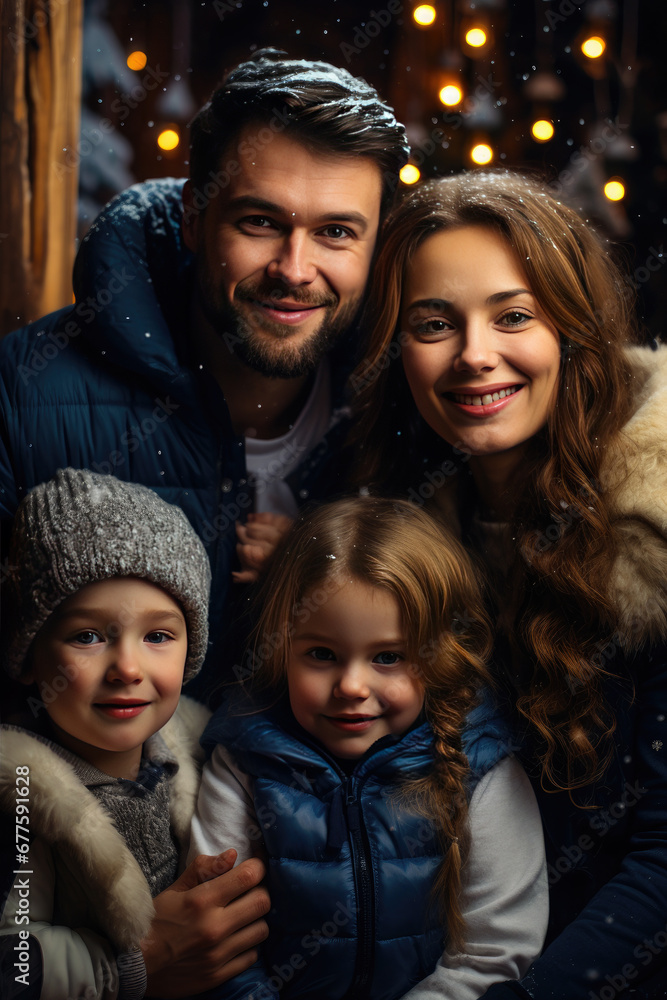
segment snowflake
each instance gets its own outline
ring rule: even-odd
[[[652,743],[652,748],[657,751],[659,751],[663,746],[663,742],[660,740],[654,740]]]

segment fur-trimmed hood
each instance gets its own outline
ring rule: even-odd
[[[154,912],[150,890],[141,869],[101,803],[81,782],[71,765],[28,730],[2,726],[2,757],[0,761],[0,810],[6,815],[15,816],[17,767],[29,767],[29,834],[67,853],[75,869],[81,872],[81,883],[98,919],[100,928],[119,952],[130,951],[148,933]],[[190,822],[195,807],[199,781],[199,766],[203,758],[198,741],[210,714],[203,706],[183,696],[176,713],[159,733],[178,763],[178,769],[170,778],[170,809],[172,829],[182,847],[187,850]]]
[[[601,487],[611,490],[611,513],[616,553],[607,589],[619,612],[619,636],[623,644],[631,648],[667,636],[667,344],[656,350],[637,347],[627,349],[634,390],[633,413],[620,434],[610,445],[601,470]]]

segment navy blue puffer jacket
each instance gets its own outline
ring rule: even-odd
[[[218,709],[201,740],[208,752],[221,742],[242,769],[253,778],[254,806],[269,861],[268,886],[273,906],[263,968],[255,967],[210,995],[228,1000],[265,1000],[279,990],[282,998],[312,997],[321,1000],[395,1000],[432,972],[443,951],[445,932],[431,887],[443,853],[436,830],[430,821],[407,811],[394,794],[406,778],[424,776],[433,765],[432,731],[427,723],[419,724],[398,740],[390,735],[376,742],[349,774],[296,724],[285,707],[255,714],[240,713],[233,702]],[[470,714],[462,742],[471,767],[470,795],[480,778],[509,752],[511,743],[506,725],[487,700]]]

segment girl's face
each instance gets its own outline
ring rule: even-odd
[[[143,742],[166,723],[178,705],[187,653],[187,627],[181,608],[165,591],[144,579],[116,578],[85,586],[58,606],[34,640],[29,669],[21,680],[36,681],[60,743],[102,771],[116,777],[134,778],[139,769]]]
[[[492,229],[480,225],[439,232],[426,240],[415,253],[406,277],[402,301],[401,330],[409,332],[401,352],[405,371],[417,408],[426,422],[445,440],[470,455],[485,456],[517,450],[544,426],[556,400],[560,361],[559,335],[532,295],[525,275],[506,240]]]
[[[389,734],[400,736],[414,723],[422,710],[424,695],[415,667],[405,660],[405,636],[397,601],[388,591],[352,579],[347,581],[310,614],[306,621],[296,626],[287,669],[288,689],[292,711],[298,723],[325,746],[332,755],[343,758],[359,758],[379,739]],[[307,594],[302,604],[306,607],[315,606]]]

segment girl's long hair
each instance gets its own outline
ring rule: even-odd
[[[610,523],[611,495],[600,486],[600,472],[606,449],[629,417],[631,376],[622,350],[634,337],[632,314],[634,291],[610,257],[610,249],[575,211],[563,204],[539,181],[508,171],[473,172],[426,183],[403,200],[386,223],[367,314],[372,331],[368,353],[351,378],[357,405],[357,480],[395,485],[408,467],[418,483],[448,448],[420,419],[400,364],[401,345],[411,333],[398,329],[403,278],[417,248],[434,233],[472,225],[488,227],[507,241],[545,315],[558,331],[562,356],[556,403],[544,429],[529,442],[523,462],[520,496],[512,523],[515,558],[508,578],[510,589],[498,602],[505,611],[501,623],[513,647],[513,663],[504,665],[517,691],[517,707],[539,736],[543,786],[573,792],[602,773],[612,753],[613,718],[603,697],[600,640],[613,634],[618,616],[605,588],[614,553]],[[448,474],[468,458],[454,447],[443,466]],[[421,456],[422,468],[410,460],[416,453]]]
[[[346,582],[355,580],[390,593],[398,601],[406,642],[406,656],[425,693],[425,713],[434,733],[434,766],[425,777],[410,780],[400,793],[411,810],[433,821],[442,842],[444,857],[434,888],[445,912],[450,940],[455,948],[462,949],[465,929],[460,909],[461,870],[468,846],[467,819],[468,762],[460,746],[465,717],[476,702],[481,684],[489,680],[484,664],[491,647],[491,628],[469,559],[460,543],[442,528],[430,515],[412,503],[360,496],[342,499],[304,512],[279,547],[259,595],[261,612],[254,634],[254,661],[259,680],[277,693],[285,687],[293,631]]]

